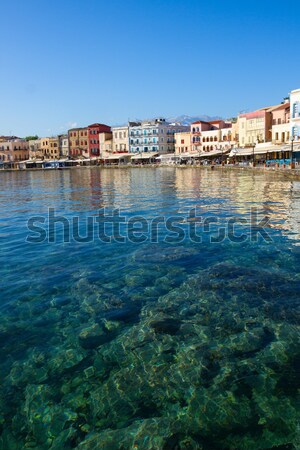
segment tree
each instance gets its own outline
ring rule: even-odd
[[[31,140],[35,140],[39,139],[38,135],[33,135],[35,136],[26,136],[24,139],[27,141]]]

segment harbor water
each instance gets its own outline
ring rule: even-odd
[[[299,345],[300,277],[300,182],[272,173],[168,167],[109,169],[95,167],[61,170],[6,172],[0,174],[1,303],[0,328],[0,450],[38,449],[119,450],[137,449],[170,450],[217,450],[300,449],[299,396],[300,349]]]

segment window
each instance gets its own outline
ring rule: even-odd
[[[295,118],[299,117],[300,113],[299,108],[300,110],[299,106],[299,102],[295,102],[293,105],[293,118]]]

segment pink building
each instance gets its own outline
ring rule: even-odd
[[[222,151],[229,150],[230,146],[233,145],[232,128],[232,123],[221,120],[214,121],[207,122],[203,121],[197,121],[191,124],[191,134],[192,152],[206,152],[219,150]]]
[[[290,103],[286,102],[272,110],[272,143],[277,144],[288,143],[290,138]]]
[[[15,163],[29,159],[29,143],[22,139],[17,138],[17,139],[13,138],[6,141],[0,141],[0,161],[6,163]]]

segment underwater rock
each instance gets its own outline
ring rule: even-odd
[[[176,334],[179,330],[181,325],[180,321],[170,318],[163,318],[165,319],[159,321],[153,322],[150,323],[150,327],[154,329],[156,333],[164,333],[172,335]]]
[[[105,343],[108,342],[114,338],[114,333],[106,328],[104,327],[102,323],[94,323],[87,328],[82,329],[78,337],[80,346],[85,349],[92,349],[96,348]]]
[[[159,263],[171,261],[177,261],[186,259],[191,257],[197,254],[198,252],[195,248],[183,246],[173,247],[165,247],[155,244],[151,244],[146,246],[142,246],[134,255],[134,261],[138,262],[149,263]]]
[[[125,429],[111,430],[107,430],[100,433],[92,433],[82,442],[78,445],[77,450],[123,450],[127,449],[152,450],[166,450],[165,445],[168,439],[173,434],[176,427],[176,423],[167,418],[163,419],[159,417],[157,418],[136,421]]]
[[[282,273],[275,277],[270,270],[258,270],[255,266],[243,267],[226,260],[187,277],[183,268],[169,263],[162,270],[157,263],[142,264],[142,270],[135,268],[134,276],[147,278],[146,286],[134,286],[143,282],[132,279],[126,287],[125,276],[120,284],[126,288],[116,294],[104,288],[99,296],[95,295],[96,283],[86,297],[79,288],[73,304],[60,306],[61,316],[49,335],[47,353],[43,352],[44,346],[29,340],[28,348],[5,366],[1,398],[2,422],[7,428],[0,440],[0,450],[23,450],[25,442],[39,450],[66,448],[116,450],[142,449],[146,450],[229,449],[250,450],[297,447],[297,390],[299,386],[299,326],[274,313],[282,302],[286,312],[291,304],[294,309],[299,292],[292,292],[298,281],[296,275],[294,280]],[[5,324],[2,330],[6,338],[8,329]],[[280,284],[283,288],[285,304],[280,292]],[[165,292],[161,287],[165,284],[169,286]],[[27,330],[22,324],[22,334]]]

